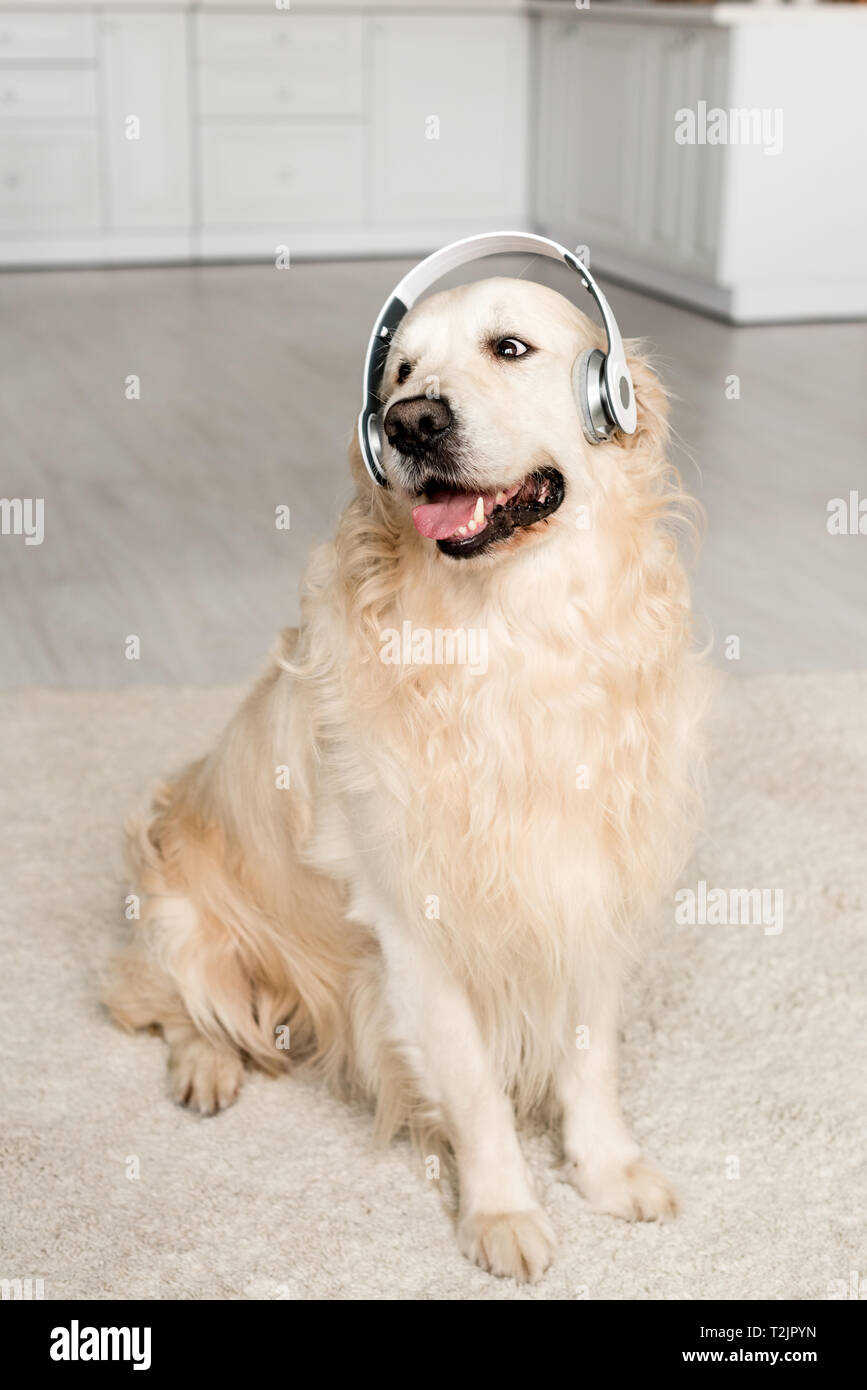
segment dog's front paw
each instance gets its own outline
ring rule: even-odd
[[[567,1162],[562,1169],[563,1175],[581,1194],[594,1210],[607,1213],[629,1221],[664,1221],[674,1218],[678,1211],[677,1197],[666,1178],[651,1165],[639,1158],[626,1163],[613,1162],[608,1165]]]
[[[215,1047],[206,1038],[195,1038],[171,1046],[169,1064],[169,1081],[173,1097],[180,1104],[199,1111],[205,1115],[212,1115],[232,1104],[237,1097],[243,1080],[243,1065],[237,1053],[228,1049]]]
[[[556,1245],[553,1230],[542,1208],[535,1207],[528,1210],[497,1213],[469,1212],[459,1220],[458,1239],[461,1250],[468,1258],[492,1274],[503,1277],[512,1277],[521,1282],[537,1282],[550,1263]]]

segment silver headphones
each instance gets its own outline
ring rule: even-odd
[[[599,307],[607,337],[607,353],[595,348],[581,353],[573,365],[571,376],[576,404],[586,439],[594,445],[608,439],[617,427],[626,434],[634,434],[637,420],[633,385],[627,365],[621,334],[609,305],[588,269],[576,255],[558,243],[533,233],[499,232],[468,237],[451,244],[422,260],[397,285],[379,313],[372,332],[365,358],[362,407],[358,421],[358,440],[368,474],[380,487],[389,485],[380,463],[382,443],[379,416],[382,403],[379,395],[386,358],[395,329],[422,293],[452,269],[479,258],[506,252],[530,252],[558,260],[577,273]]]

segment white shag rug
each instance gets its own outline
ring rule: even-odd
[[[0,695],[0,896],[2,1080],[0,1278],[41,1279],[50,1298],[548,1299],[827,1298],[867,1270],[864,1240],[864,1003],[867,978],[867,673],[734,679],[719,694],[710,761],[713,785],[709,832],[681,886],[782,889],[785,916],[778,934],[759,925],[676,926],[673,906],[626,1003],[623,1077],[624,1105],[645,1151],[678,1180],[684,1211],[672,1226],[629,1225],[585,1211],[576,1192],[556,1179],[556,1140],[545,1133],[526,1135],[526,1147],[560,1241],[556,1263],[531,1289],[495,1279],[468,1264],[457,1251],[449,1213],[405,1142],[377,1149],[365,1110],[347,1108],[311,1082],[249,1076],[236,1106],[212,1120],[190,1116],[167,1099],[164,1043],[153,1035],[125,1036],[113,1027],[95,999],[97,972],[124,929],[120,826],[147,784],[204,750],[237,701],[235,690],[132,690],[116,693],[21,692]]]

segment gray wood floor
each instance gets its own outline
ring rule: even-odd
[[[0,536],[0,684],[91,687],[160,682],[212,683],[244,679],[260,662],[276,629],[297,618],[297,584],[313,544],[328,536],[350,491],[344,455],[356,412],[362,359],[371,318],[405,266],[393,261],[296,265],[282,273],[269,266],[144,269],[7,274],[0,279],[0,493],[6,497],[45,497],[45,541],[28,547],[20,536]],[[709,532],[696,574],[696,605],[715,635],[718,661],[727,635],[739,636],[743,672],[856,668],[867,664],[867,536],[829,536],[826,503],[857,488],[867,498],[867,325],[851,324],[735,329],[621,287],[606,285],[624,333],[652,339],[675,402],[680,467],[709,512]],[[276,531],[273,512],[281,502],[291,506],[291,530]],[[133,373],[141,380],[141,400],[126,400],[124,380]],[[127,635],[141,637],[140,660],[125,659]],[[726,378],[740,378],[740,399],[726,399]]]

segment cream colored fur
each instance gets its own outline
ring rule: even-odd
[[[566,500],[553,516],[474,559],[454,560],[414,530],[400,457],[384,450],[391,489],[374,490],[352,449],[357,494],[307,573],[302,629],[284,634],[270,666],[210,756],[158,791],[150,814],[130,828],[130,855],[143,916],[106,992],[113,1014],[123,1025],[163,1027],[175,1097],[211,1112],[235,1098],[245,1061],[275,1072],[295,1060],[317,1067],[336,1084],[374,1099],[384,1133],[409,1124],[427,1154],[441,1141],[455,1157],[460,1193],[458,1236],[465,1253],[495,1273],[536,1279],[550,1260],[554,1236],[535,1198],[514,1119],[540,1107],[562,1123],[565,1172],[588,1201],[625,1218],[664,1218],[676,1205],[666,1181],[642,1160],[620,1114],[615,1080],[619,983],[688,852],[703,675],[693,652],[688,591],[675,540],[693,511],[666,459],[665,396],[639,350],[628,345],[638,404],[638,432],[593,448],[584,441],[569,380],[573,359],[599,336],[585,316],[554,292],[525,282],[497,279],[433,296],[406,319],[390,352],[383,388],[386,403],[423,392],[430,381],[458,414],[478,490],[516,483],[536,467],[555,466],[566,478]],[[409,621],[414,629],[480,629],[488,634],[488,667],[382,663],[383,633]],[[513,333],[539,348],[527,360],[499,361],[483,348],[491,333]],[[395,377],[401,360],[413,364],[407,383]]]

